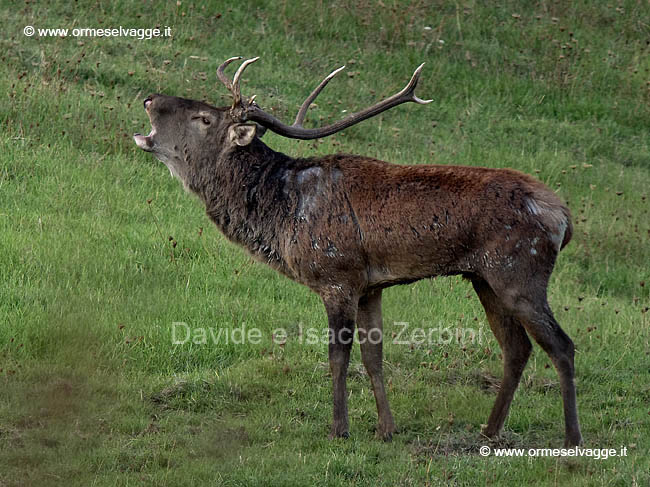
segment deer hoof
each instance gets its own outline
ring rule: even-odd
[[[391,442],[393,437],[393,434],[390,432],[379,432],[378,430],[377,435],[377,437],[383,441],[386,442]]]
[[[482,439],[496,440],[498,439],[500,435],[500,431],[487,425],[483,425],[480,435],[481,435]]]
[[[331,440],[337,438],[345,438],[345,439],[349,438],[349,433],[347,425],[341,425],[333,424],[330,431],[329,438]]]
[[[337,438],[339,438],[348,439],[350,435],[349,436],[349,432],[336,433],[332,432],[328,435],[328,439],[333,440]]]
[[[393,426],[391,427],[378,427],[376,431],[376,437],[380,439],[385,442],[391,442],[393,438],[393,434],[397,433],[397,429]]]
[[[583,444],[583,440],[581,435],[582,434],[578,433],[573,435],[565,437],[564,448],[568,448],[576,446],[580,446]]]

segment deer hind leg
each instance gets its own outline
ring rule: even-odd
[[[382,367],[382,344],[383,340],[381,308],[381,290],[375,290],[362,297],[359,302],[357,321],[362,360],[370,378],[378,412],[378,422],[377,435],[386,441],[390,441],[396,428],[390,409],[385,390]]]
[[[505,307],[486,282],[476,278],[472,282],[486,313],[489,324],[502,350],[504,371],[503,379],[495,402],[483,434],[492,438],[500,434],[509,411],[510,405],[531,352],[532,346],[525,330],[517,319],[508,312]]]
[[[563,403],[565,422],[565,447],[582,445],[582,438],[578,419],[575,380],[574,355],[575,350],[574,343],[561,328],[555,319],[544,297],[543,303],[535,307],[523,306],[520,312],[520,318],[527,331],[549,356],[559,375]]]
[[[546,293],[547,280],[542,272],[531,270],[525,282],[517,284],[516,279],[507,280],[499,276],[492,276],[491,287],[529,334],[549,356],[559,376],[563,401],[565,424],[565,446],[576,446],[582,443],[577,411],[574,360],[574,354],[575,348],[573,343],[556,321],[548,304]]]

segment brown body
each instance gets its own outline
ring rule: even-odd
[[[286,229],[285,252],[289,276],[311,287],[325,279],[321,268],[332,274],[331,263],[335,259],[348,275],[354,269],[359,273],[358,290],[363,291],[440,275],[469,273],[487,277],[498,268],[499,278],[509,281],[520,275],[523,266],[529,265],[532,272],[539,266],[529,252],[548,245],[557,252],[569,223],[568,211],[555,195],[537,181],[517,171],[457,166],[435,166],[431,165],[401,166],[358,156],[338,155],[311,161],[315,165],[294,172],[295,181],[303,181],[295,190],[300,196],[298,207],[299,218]],[[295,254],[313,259],[310,270],[305,274],[304,261]],[[300,227],[309,227],[309,221],[318,223],[305,234]],[[549,242],[545,230],[560,236]],[[530,208],[540,208],[535,215]],[[298,242],[297,235],[307,240]]]
[[[322,297],[328,317],[330,332],[329,354],[334,400],[332,437],[348,435],[346,377],[354,326],[358,327],[363,361],[371,379],[379,416],[378,434],[387,439],[396,431],[384,388],[381,341],[363,339],[371,334],[381,334],[381,289],[433,276],[460,274],[471,280],[487,315],[491,327],[504,353],[504,379],[484,433],[491,437],[499,434],[532,347],[528,334],[549,354],[560,375],[565,417],[565,445],[578,445],[581,441],[574,383],[573,344],[556,322],[546,300],[546,288],[559,251],[571,238],[570,212],[552,191],[531,177],[513,170],[431,165],[401,166],[359,156],[343,155],[295,159],[271,150],[257,136],[259,126],[238,121],[233,110],[212,107],[200,102],[154,94],[144,102],[154,128],[149,136],[135,135],[136,143],[162,160],[182,183],[204,201],[208,215],[227,237],[247,249],[253,256],[294,280],[307,286]],[[289,128],[293,132],[301,130],[298,122]]]

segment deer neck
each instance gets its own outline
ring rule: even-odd
[[[281,254],[281,242],[282,228],[289,214],[289,203],[282,189],[282,181],[294,160],[283,154],[275,152],[259,141],[255,141],[251,146],[232,151],[226,156],[220,158],[216,168],[201,177],[199,194],[204,202],[207,214],[225,236],[230,240],[246,248],[253,257],[270,265],[281,272],[286,273],[284,260]]]

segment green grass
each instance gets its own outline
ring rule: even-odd
[[[0,485],[519,485],[649,485],[650,405],[650,224],[647,182],[650,177],[650,10],[645,2],[505,2],[486,8],[484,2],[288,1],[153,3],[124,0],[113,2],[2,2],[0,83]],[[149,130],[141,99],[153,91],[228,104],[225,89],[215,82],[215,66],[232,55],[262,56],[244,77],[243,90],[286,121],[323,76],[344,63],[348,69],[320,97],[308,123],[333,121],[401,88],[419,62],[427,61],[417,94],[436,100],[430,106],[403,106],[320,142],[296,142],[268,134],[264,139],[272,148],[297,156],[347,151],[401,163],[447,163],[516,168],[540,178],[570,203],[575,221],[574,240],[560,256],[550,287],[550,300],[559,322],[575,342],[579,411],[587,447],[629,449],[626,458],[484,458],[478,454],[480,425],[487,420],[501,373],[500,352],[470,286],[456,277],[426,281],[385,291],[384,318],[387,333],[400,331],[397,321],[428,329],[441,326],[481,328],[483,341],[463,347],[385,345],[389,398],[401,433],[389,444],[374,439],[375,405],[355,347],[349,377],[351,437],[347,442],[326,440],[331,411],[326,346],[300,343],[298,327],[326,327],[320,298],[250,259],[213,229],[198,201],[185,193],[162,165],[135,147],[130,134]],[[559,447],[564,439],[558,379],[546,355],[536,347],[512,406],[501,445],[526,448]],[[22,27],[155,27],[172,28],[173,37],[150,39],[25,37]],[[261,344],[172,345],[173,322],[216,329],[261,328]],[[285,346],[270,339],[276,327],[290,331]]]

